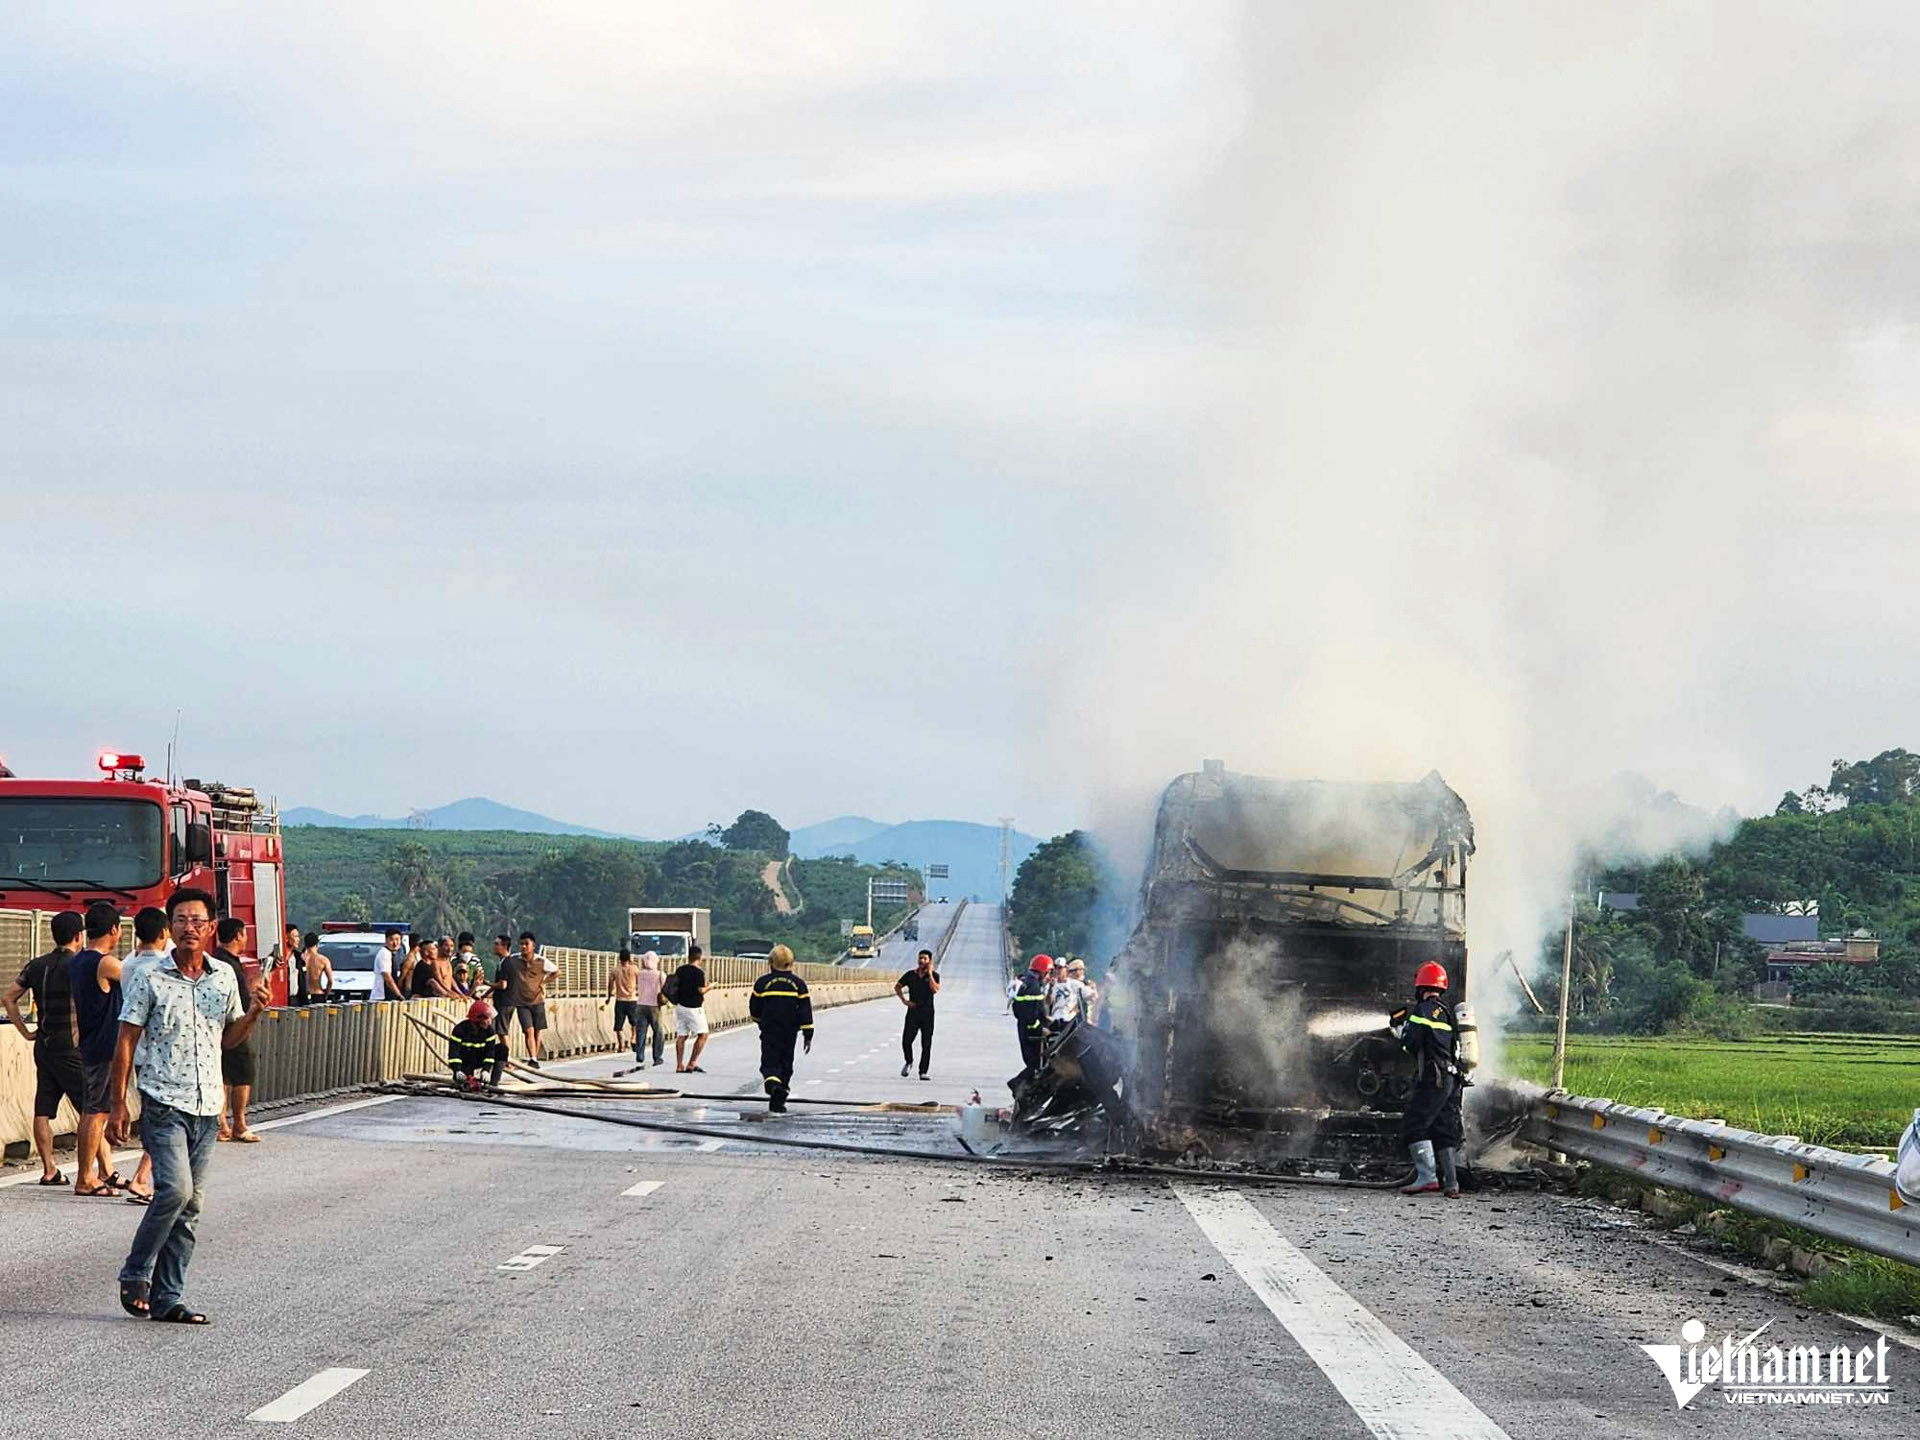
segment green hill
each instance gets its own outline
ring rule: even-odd
[[[498,831],[399,830],[296,826],[284,830],[289,917],[307,930],[328,919],[405,922],[432,933],[536,931],[545,942],[611,949],[623,938],[626,908],[633,905],[699,905],[713,910],[714,950],[722,955],[747,938],[783,941],[803,960],[827,961],[841,950],[840,920],[865,917],[865,880],[883,869],[840,858],[796,861],[795,878],[806,905],[800,916],[780,917],[760,876],[770,857],[757,851],[724,849],[697,841],[649,842]],[[889,925],[901,914],[897,908],[876,920]],[[915,891],[921,889],[918,872],[907,871]]]

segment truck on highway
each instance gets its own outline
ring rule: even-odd
[[[1427,960],[1446,967],[1456,997],[1467,988],[1466,881],[1474,834],[1467,806],[1435,771],[1416,783],[1287,781],[1230,773],[1217,761],[1175,779],[1162,796],[1135,929],[1112,965],[1109,983],[1117,1034],[1060,1037],[1058,1070],[1070,1081],[1092,1076],[1094,1097],[1158,1149],[1343,1166],[1399,1165],[1395,1128],[1413,1079],[1410,1063],[1387,1030],[1389,1012],[1409,1002],[1414,971]],[[1057,1098],[1059,1075],[1051,1075],[1019,1107],[1031,1117]],[[1124,1101],[1107,1082],[1119,1075]]]
[[[275,955],[284,933],[284,858],[278,815],[253,789],[194,779],[172,783],[143,778],[146,762],[137,754],[103,750],[96,759],[101,776],[87,779],[30,779],[16,776],[0,762],[0,908],[80,910],[97,899],[112,902],[127,916],[146,906],[162,906],[177,888],[199,888],[215,896],[217,917],[237,917],[248,925],[246,949],[264,958]],[[286,1004],[289,968],[283,962],[266,965],[273,1004]],[[248,983],[258,978],[257,964],[249,964]]]
[[[848,955],[850,959],[870,959],[875,957],[878,952],[878,944],[875,930],[871,925],[855,924],[849,933],[848,942]]]
[[[698,945],[704,953],[711,954],[711,910],[707,908],[647,908],[635,907],[628,910],[628,935],[630,948],[636,956],[651,950],[659,955],[664,968],[669,970],[685,960],[692,945]]]

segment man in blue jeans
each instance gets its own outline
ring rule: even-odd
[[[183,1290],[224,1098],[221,1053],[245,1042],[269,1002],[264,980],[255,988],[253,1008],[243,1009],[235,969],[207,963],[214,936],[214,900],[206,892],[191,888],[175,891],[165,906],[175,947],[171,956],[125,977],[119,1031],[108,1086],[110,1143],[123,1143],[128,1133],[127,1080],[137,1064],[142,1110],[140,1122],[143,1144],[153,1163],[154,1191],[119,1276],[121,1303],[130,1315],[173,1323],[206,1324],[209,1317],[184,1305]]]

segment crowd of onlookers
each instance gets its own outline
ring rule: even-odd
[[[280,953],[298,956],[290,977],[290,1000],[297,1005],[336,1003],[345,998],[375,1002],[404,999],[440,999],[485,1002],[487,1021],[504,1040],[516,1018],[524,1035],[529,1065],[539,1069],[542,1037],[547,1028],[546,985],[559,966],[539,953],[537,936],[523,931],[516,941],[505,933],[493,937],[491,964],[476,951],[476,937],[470,932],[433,938],[413,937],[398,927],[384,927],[367,993],[346,996],[337,991],[333,966],[322,948],[323,935],[289,924]]]
[[[104,1139],[109,1105],[109,1073],[119,1035],[124,989],[136,974],[175,953],[168,913],[146,906],[133,915],[133,947],[122,957],[124,915],[112,903],[99,902],[82,911],[60,911],[49,922],[53,949],[29,961],[2,997],[7,1018],[32,1045],[37,1077],[32,1134],[47,1186],[68,1184],[69,1178],[55,1161],[53,1122],[65,1100],[78,1116],[75,1195],[120,1196],[145,1205],[152,1196],[150,1164],[145,1154],[132,1180],[114,1170]],[[486,1024],[504,1043],[516,1018],[523,1033],[528,1065],[539,1068],[542,1036],[547,1028],[546,985],[558,967],[540,954],[535,935],[495,936],[491,964],[477,953],[472,933],[413,941],[399,928],[387,928],[366,999],[435,998],[483,1003]],[[247,953],[247,926],[231,916],[212,923],[207,959],[231,968],[243,1013],[253,1008],[265,977],[288,960],[289,999],[300,1006],[341,1000],[319,933],[288,926],[283,941],[256,964]],[[258,1144],[247,1118],[256,1069],[251,1037],[218,1055],[223,1093],[216,1139]]]
[[[144,906],[133,915],[134,947],[123,959],[123,915],[106,900],[56,914],[49,923],[53,949],[30,960],[4,994],[6,1017],[32,1045],[36,1075],[33,1138],[42,1166],[41,1186],[65,1186],[68,1178],[55,1163],[51,1126],[64,1102],[78,1115],[73,1196],[94,1199],[122,1199],[145,1208],[120,1273],[120,1303],[136,1318],[204,1325],[208,1317],[186,1305],[182,1294],[214,1142],[256,1143],[246,1112],[254,1077],[253,1030],[270,997],[267,983],[245,956],[246,926],[240,918],[216,918],[214,896],[190,886],[173,892],[163,909]],[[137,1084],[140,1161],[131,1180],[118,1172],[112,1148],[135,1134],[130,1091]],[[21,1006],[30,996],[34,1019],[30,1025]]]
[[[174,1323],[205,1324],[209,1317],[186,1304],[183,1294],[214,1141],[259,1142],[246,1116],[255,1074],[252,1031],[271,1001],[273,973],[285,965],[293,999],[305,1005],[336,999],[332,968],[318,935],[290,926],[259,961],[247,956],[247,926],[239,917],[216,918],[213,895],[185,887],[169,897],[165,909],[144,907],[132,916],[134,946],[122,957],[124,915],[108,901],[58,913],[49,923],[53,948],[29,961],[3,994],[5,1016],[32,1046],[37,1079],[32,1131],[45,1187],[66,1186],[79,1198],[122,1199],[145,1208],[119,1275],[119,1301],[130,1316]],[[523,1032],[528,1064],[537,1070],[547,1019],[546,986],[559,967],[540,954],[536,935],[496,936],[491,964],[477,954],[471,933],[413,942],[396,926],[383,932],[366,999],[434,998],[469,1002],[447,1052],[456,1077],[473,1087],[500,1082],[514,1020]],[[608,1001],[622,1001],[617,1030],[635,1029],[636,1063],[644,1063],[649,1030],[656,1065],[661,1057],[659,1009],[673,1002],[677,1053],[693,1040],[693,1054],[675,1067],[696,1072],[707,1029],[702,1006],[708,986],[696,946],[678,969],[663,979],[656,956],[623,954],[608,985]],[[56,1163],[52,1127],[64,1102],[79,1116],[72,1179]],[[131,1179],[118,1173],[113,1149],[136,1134],[130,1091],[137,1087],[140,1160]],[[805,982],[792,979],[792,995],[755,992],[755,1005],[804,1000]],[[792,952],[777,946],[775,962],[792,969]],[[755,1008],[764,1032],[775,1022]]]
[[[110,1076],[121,1023],[124,991],[149,968],[170,958],[175,950],[168,913],[156,907],[143,907],[133,915],[133,948],[121,956],[123,914],[110,902],[95,902],[85,912],[61,911],[49,921],[53,949],[29,961],[3,996],[6,1017],[33,1046],[36,1086],[32,1132],[46,1187],[69,1182],[55,1161],[52,1126],[64,1099],[78,1116],[74,1194],[84,1197],[124,1197],[134,1204],[147,1205],[152,1198],[151,1159],[144,1153],[131,1180],[116,1171],[104,1138],[112,1101]],[[251,1043],[244,1042],[219,1053],[221,1093],[216,1136],[218,1141],[259,1142],[246,1117],[256,1070]],[[256,994],[245,973],[246,925],[230,917],[209,925],[215,944],[205,948],[209,961],[231,968],[243,1012],[252,1008]],[[30,1025],[21,1006],[30,998],[35,1018]]]
[[[377,958],[372,987],[366,998],[374,1000],[409,998],[484,998],[494,990],[487,962],[475,950],[475,937],[471,932],[417,940],[395,926],[382,931],[384,955]],[[290,997],[295,1004],[336,1002],[345,997],[336,992],[334,968],[322,948],[323,934],[288,925],[283,953],[298,959],[290,977]],[[515,954],[515,944],[506,934],[494,937],[492,970],[496,976],[500,965]],[[543,958],[542,974],[552,975],[558,967]]]

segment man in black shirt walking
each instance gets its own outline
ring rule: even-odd
[[[909,1074],[913,1064],[913,1048],[916,1035],[921,1039],[919,1074],[920,1080],[928,1080],[935,1016],[934,998],[940,988],[940,976],[933,967],[934,959],[932,951],[924,948],[919,951],[916,968],[903,973],[896,982],[895,993],[907,1008],[902,1037],[903,1057],[902,1078]]]

